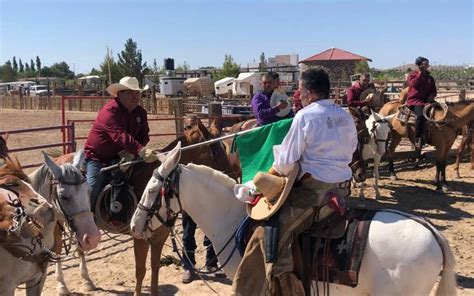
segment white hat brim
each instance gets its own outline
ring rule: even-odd
[[[109,85],[106,90],[111,96],[116,97],[117,97],[119,91],[128,90],[133,90],[142,92],[150,88],[148,86],[147,84],[143,89],[139,88],[135,88],[131,87],[118,83],[114,83],[110,85]]]

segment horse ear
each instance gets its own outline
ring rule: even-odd
[[[62,170],[43,150],[43,154],[45,161],[45,163],[48,167],[54,176],[54,178],[58,180],[61,178],[62,174]]]
[[[171,170],[176,166],[180,159],[181,155],[181,142],[178,142],[175,148],[169,152],[166,158],[163,163],[163,166],[165,170]]]
[[[382,119],[381,115],[376,112],[372,111],[372,115],[373,115],[376,121],[381,120]]]
[[[79,169],[80,169],[84,161],[85,157],[85,155],[83,149],[81,149],[75,153],[74,156],[73,163],[72,161],[73,166]]]

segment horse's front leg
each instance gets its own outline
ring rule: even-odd
[[[146,260],[149,247],[149,242],[146,240],[135,239],[133,243],[134,247],[135,265],[135,271],[136,283],[134,295],[136,296],[141,295],[142,286],[144,277],[146,273]]]
[[[151,243],[151,273],[152,271],[151,278],[151,295],[154,296],[158,295],[159,291],[159,277],[160,261],[163,247],[169,235],[169,230],[166,226],[162,226],[154,231],[153,236],[153,240]]]
[[[463,136],[462,140],[456,152],[456,157],[454,170],[455,172],[455,177],[456,179],[460,179],[461,177],[459,171],[459,167],[461,159],[465,149],[466,145],[468,142],[468,137],[464,136]]]
[[[387,151],[388,161],[388,168],[390,175],[391,180],[396,180],[398,179],[395,173],[394,165],[393,160],[394,153],[396,148],[399,144],[401,141],[401,135],[395,132],[392,132],[392,140]]]
[[[380,199],[381,196],[380,195],[378,183],[379,179],[379,168],[381,157],[382,156],[376,155],[374,157],[374,169],[373,169],[375,181],[374,180],[375,197],[376,199]]]
[[[96,287],[90,277],[86,263],[85,253],[80,249],[78,249],[78,255],[80,259],[80,267],[81,277],[86,281],[83,285],[86,292],[88,292],[96,290]]]
[[[40,276],[34,279],[30,280],[25,283],[27,288],[26,291],[26,296],[40,296],[42,295],[42,291],[46,278],[46,272],[42,272]],[[45,270],[48,269],[46,265]]]
[[[64,280],[64,275],[62,269],[62,262],[60,261],[59,260],[56,264],[56,271],[55,269],[57,284],[57,290],[58,294],[63,295],[69,294],[70,293]]]

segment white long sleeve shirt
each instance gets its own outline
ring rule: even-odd
[[[349,164],[351,162],[353,153],[357,146],[357,133],[355,125],[351,115],[335,104],[329,99],[314,102],[304,108],[297,113],[288,132],[281,145],[275,145],[273,149],[274,155],[274,162],[273,167],[281,174],[288,175],[294,162],[299,162],[301,169],[299,173],[299,179],[306,173],[310,173],[314,179],[328,183],[336,183],[345,181],[350,179],[352,174]]]

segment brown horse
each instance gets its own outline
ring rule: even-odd
[[[149,241],[134,239],[135,273],[136,280],[135,295],[141,295],[143,282],[146,272],[146,262],[148,251],[151,246],[151,295],[158,295],[158,291],[160,260],[162,249],[169,235],[169,229],[163,226],[153,231],[152,236]],[[232,169],[227,159],[224,147],[219,142],[211,145],[199,147],[191,150],[183,151],[182,156],[181,163],[186,164],[191,162],[208,166],[228,174],[232,175]],[[159,151],[165,152],[174,148],[179,141],[185,146],[198,143],[212,138],[219,133],[211,127],[209,131],[199,119],[193,126],[185,130],[184,134]],[[132,186],[137,197],[141,197],[146,186],[154,171],[161,163],[157,161],[153,163],[139,163],[134,165],[132,173],[129,181]],[[88,274],[83,252],[79,251],[81,275],[86,282],[86,288],[90,290],[96,289]],[[63,279],[62,285],[59,292],[63,293],[68,292]],[[56,273],[60,274],[62,272],[58,269]],[[61,161],[67,161],[67,158]]]
[[[466,124],[474,119],[474,104],[470,102],[459,102],[457,103],[448,103],[448,112],[445,119],[440,123],[434,123],[427,121],[426,127],[427,139],[427,144],[434,146],[436,150],[435,154],[436,160],[436,171],[435,182],[437,191],[441,190],[445,192],[449,191],[449,187],[446,181],[445,172],[448,153],[458,135],[456,129],[462,129]],[[394,152],[403,137],[408,137],[412,144],[415,144],[414,127],[406,125],[397,120],[395,115],[391,122],[392,126],[392,139],[387,153],[389,161],[389,169],[392,179],[396,179],[393,163],[393,158]],[[402,103],[398,102],[388,102],[381,110],[382,115],[386,115],[393,114],[394,110],[398,110]],[[434,111],[434,118],[439,118],[443,115],[441,110]]]
[[[474,121],[472,121],[462,129],[462,139],[457,151],[456,154],[455,169],[454,167],[455,173],[455,178],[461,178],[459,171],[459,165],[462,158],[464,152],[466,148],[471,148],[471,153],[470,157],[471,161],[471,170],[474,170]]]

